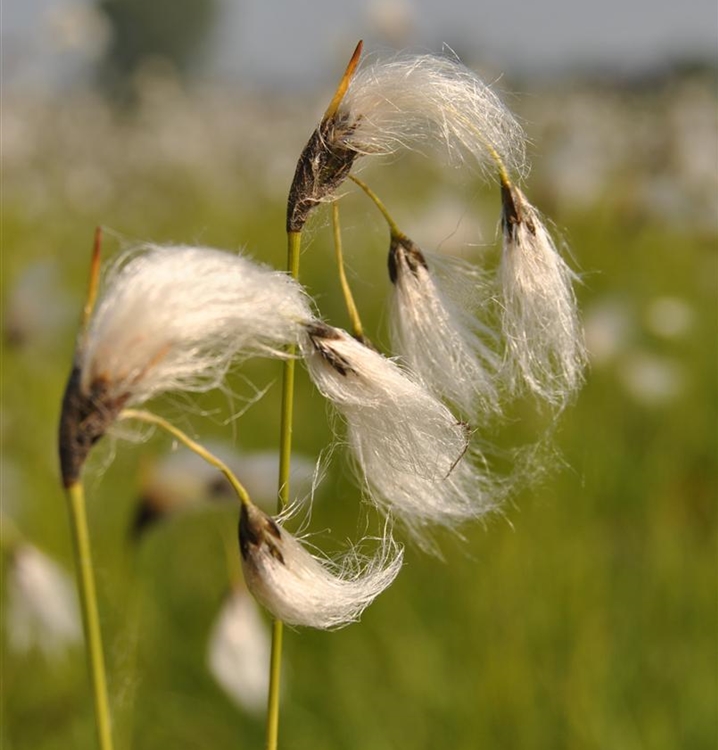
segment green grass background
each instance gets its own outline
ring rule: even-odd
[[[284,750],[502,749],[709,750],[716,747],[716,273],[716,236],[706,229],[637,216],[624,202],[623,183],[587,209],[552,208],[552,217],[566,232],[585,283],[577,290],[584,309],[606,299],[618,300],[638,323],[634,345],[682,363],[686,386],[673,400],[652,406],[636,400],[623,388],[615,367],[594,368],[575,406],[566,411],[556,435],[562,464],[540,484],[518,495],[502,517],[465,530],[465,540],[442,537],[443,562],[408,546],[405,567],[395,584],[366,611],[361,623],[332,634],[291,629],[285,636],[285,679],[280,736]],[[141,460],[170,446],[160,434],[144,445],[118,443],[100,445],[88,468],[89,513],[118,749],[262,748],[263,723],[237,710],[205,668],[206,640],[228,584],[221,534],[235,534],[237,514],[233,508],[174,519],[148,535],[139,551],[128,546],[125,535],[137,497]],[[107,181],[126,179],[118,198],[100,211],[69,204],[60,181],[63,157],[34,166],[51,196],[50,207],[33,213],[21,191],[2,198],[3,295],[32,261],[54,257],[77,310],[81,307],[93,227],[99,222],[129,237],[249,249],[259,260],[284,265],[283,200],[253,191],[254,175],[237,172],[237,184],[217,194],[180,167],[125,178],[110,171]],[[58,479],[55,442],[60,399],[72,357],[74,330],[70,324],[48,344],[3,348],[2,372],[3,507],[30,540],[70,568],[70,535]],[[75,649],[58,663],[10,652],[2,631],[2,750],[80,750],[94,746],[94,726],[83,652]],[[250,363],[240,372],[260,384],[274,383],[265,397],[229,428],[221,423],[235,405],[223,394],[204,395],[188,413],[184,399],[166,398],[153,406],[203,438],[235,435],[241,449],[269,448],[278,444],[279,366]],[[349,191],[344,207],[345,250],[359,308],[377,342],[386,344],[386,235],[378,218],[357,191]],[[431,197],[447,189],[461,194],[465,211],[493,217],[497,196],[473,185],[444,185],[442,175],[410,161],[370,168],[365,175],[409,234]],[[315,506],[311,528],[328,551],[359,535],[367,510],[361,506],[345,456],[338,451]],[[302,276],[329,321],[345,326],[326,214],[313,221],[302,259]],[[295,449],[314,457],[330,442],[331,426],[324,403],[299,374]],[[640,327],[641,315],[650,301],[665,295],[686,300],[696,312],[694,325],[682,339],[662,340]],[[542,206],[540,163],[533,198]],[[110,235],[105,253],[112,256],[120,244]],[[232,389],[247,392],[238,376]],[[296,135],[297,154],[306,133]]]

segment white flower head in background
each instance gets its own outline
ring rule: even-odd
[[[108,272],[99,301],[78,344],[73,370],[66,391],[61,424],[61,457],[65,484],[75,479],[93,443],[103,435],[122,409],[168,391],[205,391],[219,385],[233,362],[251,355],[285,357],[284,346],[295,342],[305,322],[312,317],[304,290],[287,275],[263,266],[241,255],[200,247],[146,245],[123,256]]]
[[[384,512],[402,521],[420,544],[429,544],[425,533],[433,524],[453,528],[462,522],[482,516],[496,507],[498,487],[469,447],[469,430],[466,424],[457,420],[448,408],[397,364],[357,341],[344,331],[317,322],[308,327],[306,339],[302,345],[310,375],[316,386],[346,420],[348,431],[347,439],[371,501]]]
[[[226,598],[211,632],[208,647],[207,662],[212,675],[237,705],[252,714],[259,715],[265,709],[269,682],[270,640],[267,625],[262,619],[254,600],[244,588],[234,588]]]
[[[440,258],[425,254],[407,236],[392,236],[389,258],[389,272],[393,287],[391,326],[393,347],[412,371],[430,391],[453,404],[466,416],[472,419],[478,414],[499,413],[498,373],[501,359],[491,347],[497,345],[497,337],[477,316],[481,292],[487,290],[487,281],[478,268],[458,259]]]
[[[10,647],[20,652],[37,649],[49,657],[57,657],[69,647],[79,644],[82,638],[80,618],[75,589],[69,577],[58,565],[32,545],[23,542],[12,552],[7,573],[7,626]]]
[[[349,174],[358,156],[391,154],[405,149],[438,154],[451,164],[465,164],[487,175],[495,175],[498,162],[507,171],[520,176],[526,172],[524,134],[517,121],[492,90],[454,57],[429,55],[401,55],[385,61],[378,60],[357,70],[361,48],[360,43],[322,120],[307,144],[299,160],[289,195],[287,222],[288,231],[300,232],[312,209],[330,196]]]
[[[339,563],[311,554],[300,541],[269,516],[255,506],[244,504],[242,508],[239,529],[240,548],[245,581],[252,594],[273,616],[289,625],[303,626],[321,629],[336,629],[358,620],[365,609],[383,591],[391,585],[401,569],[404,554],[389,535],[378,541],[379,549],[373,557],[366,559],[351,551]]]
[[[515,393],[527,389],[558,409],[562,409],[581,386],[586,359],[585,347],[572,284],[578,278],[562,258],[539,214],[518,188],[502,185],[502,201],[503,251],[500,271],[502,290],[502,327],[507,349],[507,367],[510,387]]]

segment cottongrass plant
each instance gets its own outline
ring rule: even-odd
[[[436,552],[431,530],[442,526],[460,532],[462,525],[497,510],[526,467],[507,476],[499,474],[487,458],[494,450],[482,443],[491,420],[502,412],[503,402],[528,390],[559,412],[580,385],[584,356],[570,272],[537,212],[517,185],[528,171],[522,128],[488,86],[451,56],[405,55],[360,66],[360,42],[332,99],[299,158],[287,200],[287,273],[278,273],[241,255],[195,247],[146,245],[123,256],[108,272],[98,305],[99,247],[96,243],[91,285],[61,418],[60,451],[63,479],[70,503],[101,749],[111,749],[104,671],[80,475],[91,446],[118,420],[131,420],[163,430],[223,475],[240,502],[239,548],[246,587],[274,617],[267,694],[267,750],[277,749],[283,624],[333,630],[357,620],[368,605],[397,578],[404,556],[391,534],[396,519],[421,546]],[[484,272],[462,262],[440,262],[400,231],[370,188],[356,180],[382,211],[390,226],[389,271],[393,289],[393,344],[398,360],[379,352],[367,340],[344,272],[337,207],[332,208],[340,280],[355,336],[318,318],[298,281],[303,227],[319,204],[333,202],[359,157],[397,153],[406,149],[437,155],[445,162],[497,180],[501,188],[504,247],[496,286],[492,292]],[[301,356],[314,384],[346,422],[347,441],[365,494],[387,517],[383,535],[374,541],[375,554],[364,557],[362,541],[337,561],[329,560],[288,530],[295,366]],[[256,355],[283,358],[277,514],[273,516],[258,507],[227,462],[159,415],[133,408],[166,391],[204,391],[220,385],[233,363]],[[227,666],[236,654],[235,601],[220,618],[210,651],[213,670],[229,685]],[[500,331],[492,327],[492,313],[499,309]]]
[[[63,401],[59,439],[62,478],[68,494],[100,745],[103,750],[112,748],[109,708],[81,472],[91,447],[118,421],[134,420],[161,429],[223,473],[242,505],[240,528],[241,549],[248,587],[278,620],[320,628],[337,628],[357,619],[365,607],[394,580],[401,566],[401,551],[393,542],[383,541],[378,555],[362,564],[351,564],[349,557],[338,567],[312,554],[276,521],[257,507],[227,464],[166,420],[150,412],[129,408],[166,390],[203,391],[220,384],[232,361],[256,354],[287,358],[287,350],[314,319],[302,288],[288,276],[258,265],[240,256],[205,248],[148,246],[122,259],[111,268],[98,302],[100,236],[96,236],[90,286],[72,370]]]

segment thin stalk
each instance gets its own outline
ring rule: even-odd
[[[96,724],[99,746],[103,750],[112,750],[111,724],[98,607],[85,505],[84,490],[82,482],[78,481],[67,487],[66,491],[72,531],[76,573],[79,589],[89,671],[93,693]]]
[[[283,372],[278,489],[278,513],[286,506],[289,500],[289,485],[293,424],[295,364],[295,347],[291,347],[289,351],[290,356],[284,361]],[[283,633],[283,623],[275,618],[273,623],[266,728],[266,750],[277,750],[278,742],[279,708]],[[301,232],[289,231],[288,238],[287,268],[293,279],[298,279],[301,242]]]
[[[401,231],[388,210],[378,196],[367,184],[357,177],[350,175],[349,178],[363,190],[366,194],[374,203],[385,219],[388,225],[392,237],[401,240],[408,240],[407,236]]]
[[[119,419],[133,419],[157,426],[173,436],[215,468],[222,472],[229,482],[243,505],[253,505],[246,490],[226,463],[213,454],[174,425],[158,415],[143,410],[125,409],[119,414]]]
[[[346,274],[343,254],[338,202],[334,201],[332,205],[332,216],[334,243],[340,283],[351,325],[353,334],[357,340],[364,341],[363,327],[361,321]]]

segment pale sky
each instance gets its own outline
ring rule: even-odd
[[[250,84],[289,87],[333,80],[359,38],[364,38],[368,51],[406,46],[436,52],[446,42],[468,63],[485,63],[497,71],[540,72],[565,71],[596,66],[611,70],[638,70],[677,58],[696,57],[715,60],[718,56],[718,4],[711,0],[498,0],[221,0],[223,11],[204,69],[208,75],[239,77]],[[3,83],[52,87],[73,79],[103,35],[95,29],[79,26],[73,11],[91,6],[91,0],[2,0]]]

